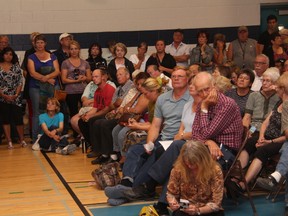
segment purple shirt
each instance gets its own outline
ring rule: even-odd
[[[202,112],[200,108],[201,104],[197,108],[195,119],[192,128],[192,139],[204,141],[209,140],[213,140],[219,144],[221,143],[230,147],[230,148],[237,149],[240,147],[242,140],[243,127],[242,120],[239,108],[234,100],[218,92],[218,100],[216,105],[208,108],[208,113]]]

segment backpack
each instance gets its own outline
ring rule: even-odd
[[[112,162],[114,163],[104,164],[102,165],[98,168],[91,172],[92,177],[95,179],[96,184],[99,189],[103,190],[108,186],[114,186],[118,184],[119,183],[121,179],[119,173],[119,163],[117,162]]]

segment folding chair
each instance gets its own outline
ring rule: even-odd
[[[248,130],[249,132],[248,128],[244,127],[242,138],[242,143],[240,148],[235,158],[235,159],[229,169],[225,175],[224,182],[225,182],[229,179],[227,178],[235,177],[239,178],[240,176],[240,180],[244,183],[249,201],[253,211],[254,216],[256,216],[258,215],[252,198],[248,185],[245,178],[245,174],[243,172],[241,164],[239,158],[241,152],[244,148],[249,135]],[[237,199],[236,197],[232,197],[233,201],[237,204],[238,204]]]

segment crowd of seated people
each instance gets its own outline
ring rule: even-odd
[[[238,37],[230,43],[226,50],[226,37],[222,34],[215,34],[213,46],[209,45],[209,31],[202,29],[197,32],[197,45],[193,48],[183,42],[184,38],[184,30],[176,29],[173,33],[173,42],[166,46],[165,40],[159,39],[155,42],[155,52],[147,56],[148,45],[145,41],[138,44],[136,53],[126,59],[127,49],[125,44],[114,41],[109,48],[111,55],[108,59],[103,58],[101,44],[92,43],[88,51],[89,57],[85,60],[80,57],[80,45],[72,35],[64,33],[59,36],[59,49],[52,53],[46,47],[46,37],[38,32],[31,34],[32,47],[26,53],[22,64],[23,74],[26,79],[25,86],[25,98],[30,101],[29,112],[31,116],[31,135],[33,143],[37,141],[38,134],[44,132],[49,140],[57,140],[66,133],[65,127],[69,128],[69,121],[73,132],[73,143],[78,144],[81,137],[91,146],[87,158],[93,158],[91,164],[101,164],[121,161],[123,177],[119,185],[106,188],[105,192],[111,205],[119,205],[132,200],[154,197],[156,185],[163,185],[163,191],[155,207],[160,215],[168,214],[167,207],[171,208],[175,215],[222,215],[223,176],[218,166],[212,161],[219,161],[223,155],[222,148],[226,148],[235,156],[240,146],[243,127],[255,127],[256,131],[251,135],[240,157],[242,167],[247,169],[246,181],[250,182],[256,178],[261,168],[270,156],[278,153],[285,139],[281,129],[281,118],[282,104],[287,100],[284,87],[286,80],[282,78],[288,74],[288,60],[285,31],[278,32],[271,20],[277,21],[277,17],[269,16],[267,20],[268,28],[260,37],[258,41],[248,38],[248,29],[245,25],[238,28]],[[20,143],[23,147],[28,146],[23,139],[23,122],[20,115],[10,116],[22,106],[21,88],[24,84],[18,60],[12,48],[6,49],[9,45],[9,38],[0,36],[0,98],[1,108],[0,119],[3,126],[9,149],[13,148],[9,125],[16,124]],[[47,99],[54,97],[54,90],[60,88],[62,83],[67,94],[66,100],[60,102],[61,124],[43,127],[42,117],[47,111]],[[190,204],[187,210],[179,212],[180,192],[191,202],[195,202],[197,194],[205,194],[205,185],[210,182],[214,175],[220,183],[217,188],[210,184],[209,194],[219,198],[211,200],[207,199],[194,205]],[[127,146],[124,142],[130,131],[145,134],[145,138],[139,143]],[[184,153],[194,145],[204,145],[210,155],[196,155]],[[179,180],[188,185],[192,183],[201,185],[201,191],[185,193],[183,186],[174,182]],[[246,190],[245,185],[235,179],[234,183],[241,193]],[[203,170],[202,162],[208,163],[213,170],[206,175]],[[124,123],[118,119],[128,114],[132,116]],[[186,173],[190,171],[195,174],[191,180]],[[52,106],[60,103],[52,99]],[[186,140],[194,140],[186,144]],[[186,158],[178,158],[179,154]],[[74,144],[70,149],[75,150]],[[169,183],[170,171],[172,175]]]

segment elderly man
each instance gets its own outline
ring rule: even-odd
[[[5,48],[9,46],[9,39],[7,35],[1,35],[0,38],[0,51],[1,51]]]
[[[230,43],[228,49],[227,56],[228,60],[233,61],[234,61],[236,65],[240,68],[248,68],[253,70],[254,68],[253,62],[257,54],[256,52],[257,42],[256,40],[249,38],[248,37],[249,31],[248,33],[248,28],[245,26],[240,26],[238,29],[238,39],[235,40]]]
[[[269,65],[269,59],[266,55],[262,54],[258,55],[257,55],[254,62],[254,66],[255,78],[251,88],[252,91],[260,91],[260,90],[262,86],[262,76],[264,72],[268,69]]]
[[[188,45],[184,43],[183,42],[184,37],[184,33],[182,29],[175,29],[173,35],[173,41],[170,45],[166,46],[165,52],[171,55],[172,55],[176,62],[177,66],[189,67],[188,66],[188,60],[190,56],[190,49]]]
[[[219,147],[220,143],[224,144],[231,149],[237,150],[240,145],[243,128],[239,109],[234,101],[214,89],[213,78],[208,72],[201,72],[194,78],[193,82],[199,95],[203,99],[202,101],[197,109],[195,118],[192,129],[192,139],[205,141],[212,155],[215,159],[221,157],[222,153]],[[119,195],[129,199],[135,199],[152,196],[154,195],[156,185],[168,183],[169,175],[174,163],[178,156],[182,147],[185,142],[173,142],[169,147],[153,165],[149,167],[149,170],[143,173],[142,168],[140,173],[135,180],[135,187],[131,190],[125,188],[121,195],[121,186],[119,189],[120,193],[113,195]],[[155,206],[159,213],[163,214],[167,214],[167,211],[165,202],[165,186],[157,205]],[[142,178],[142,185],[140,178]]]

